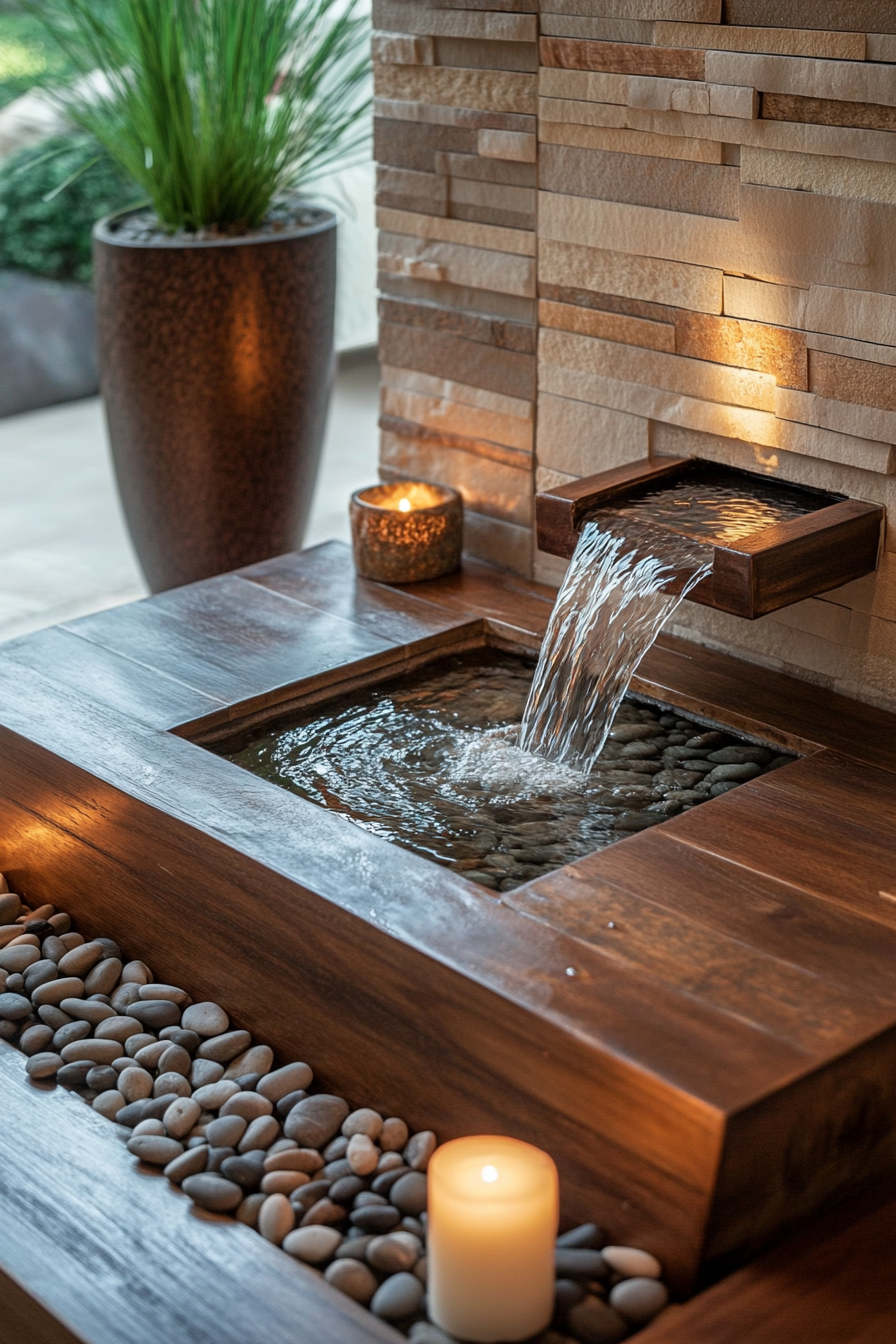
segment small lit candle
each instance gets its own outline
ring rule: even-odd
[[[430,1319],[456,1338],[480,1344],[524,1340],[548,1326],[553,1313],[555,1245],[559,1214],[558,1178],[555,1165],[549,1155],[526,1143],[506,1137],[480,1136],[451,1141],[435,1151],[429,1169],[428,1298]]]
[[[461,561],[463,510],[460,495],[451,488],[423,482],[402,481],[369,487],[353,493],[350,507],[353,547],[357,572],[363,577],[390,583],[406,583],[439,577],[456,569]]]

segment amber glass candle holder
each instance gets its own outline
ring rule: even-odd
[[[460,494],[449,487],[414,481],[402,481],[374,486],[359,490],[352,495],[350,509],[354,557],[358,574],[366,578],[389,583],[409,583],[436,578],[456,570],[461,560],[463,521],[463,507]]]

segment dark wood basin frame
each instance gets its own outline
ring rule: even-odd
[[[845,584],[877,569],[885,513],[882,506],[805,489],[807,501],[817,500],[815,509],[800,517],[763,530],[739,542],[713,548],[713,572],[690,592],[689,600],[752,620],[785,606]],[[573,555],[581,528],[594,508],[610,506],[651,486],[686,480],[704,466],[748,482],[753,478],[767,489],[775,480],[717,466],[695,458],[670,458],[656,457],[616,468],[537,494],[535,505],[538,545],[542,551],[568,558]]]
[[[636,692],[805,755],[802,760],[499,898],[236,767],[191,741],[276,715],[303,698],[331,695],[484,640],[533,649],[543,636],[554,592],[473,563],[456,576],[402,590],[356,580],[347,549],[334,543],[30,635],[0,647],[0,866],[23,893],[68,907],[88,935],[107,934],[196,996],[220,998],[236,1020],[287,1057],[309,1056],[325,1086],[441,1133],[507,1132],[547,1147],[559,1160],[567,1221],[597,1216],[619,1239],[647,1246],[663,1258],[679,1293],[728,1271],[823,1205],[896,1170],[896,885],[896,716],[678,640],[662,638],[638,669]]]

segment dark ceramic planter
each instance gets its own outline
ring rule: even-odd
[[[152,591],[159,591],[228,571],[300,547],[309,510],[323,441],[332,376],[337,224],[331,212],[307,207],[308,223],[280,232],[244,238],[196,241],[162,238],[140,243],[119,235],[120,215],[99,222],[93,233],[101,384],[119,488],[133,542]]]

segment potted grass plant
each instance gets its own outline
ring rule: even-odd
[[[101,384],[119,490],[135,547],[153,592],[204,578],[300,546],[322,444],[332,376],[335,291],[335,214],[300,195],[307,183],[361,150],[367,137],[368,79],[366,24],[354,0],[37,0],[27,6],[63,48],[81,78],[59,98],[70,120],[92,134],[136,186],[147,204],[101,220],[93,232]]]

